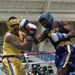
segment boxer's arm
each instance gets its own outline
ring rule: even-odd
[[[39,34],[36,38],[35,36],[34,43],[37,44],[45,40],[46,39],[46,35],[43,33]]]
[[[74,30],[72,26],[71,28],[71,26],[68,22],[61,20],[59,20],[60,25],[62,26],[67,33],[67,38],[71,38],[75,37],[75,30]]]
[[[27,40],[26,39],[24,36],[24,41],[22,42],[18,40],[17,39],[14,35],[13,37],[13,34],[11,34],[7,33],[5,36],[5,38],[4,38],[6,42],[11,44],[17,48],[21,50],[26,50],[31,51],[33,43],[34,42],[31,42]]]

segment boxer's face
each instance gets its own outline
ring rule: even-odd
[[[13,33],[18,33],[19,31],[19,24],[15,24],[13,25],[10,26],[13,28]]]
[[[47,24],[45,20],[42,20],[41,23],[43,26],[44,27],[46,28],[47,26]]]

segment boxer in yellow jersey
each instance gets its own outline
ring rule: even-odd
[[[34,41],[29,41],[32,39],[28,40],[26,37],[26,34],[18,29],[21,27],[19,27],[20,23],[20,20],[13,16],[11,17],[10,17],[6,24],[8,28],[9,31],[5,34],[4,38],[3,49],[3,56],[2,63],[4,70],[5,74],[8,75],[25,75],[25,71],[24,70],[21,62],[18,56],[21,52],[21,51],[26,50],[31,51],[32,46],[33,42]],[[28,33],[28,35],[30,34],[32,33]]]

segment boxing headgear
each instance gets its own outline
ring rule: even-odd
[[[50,13],[46,13],[41,15],[40,15],[38,19],[41,24],[46,28],[49,28],[54,19],[52,15]]]
[[[6,22],[8,28],[10,32],[13,32],[15,30],[10,26],[13,25],[18,24],[19,25],[20,24],[20,20],[18,19],[12,19]]]

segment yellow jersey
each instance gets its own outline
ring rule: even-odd
[[[21,50],[17,48],[13,45],[11,43],[7,43],[4,39],[3,48],[3,56],[6,55],[4,56],[8,55],[6,56],[11,55],[19,55],[21,52]],[[22,33],[23,32],[19,31],[19,37],[15,35],[12,36],[16,36],[16,37],[19,41],[23,42],[23,38]],[[8,33],[9,33],[9,32],[8,31]]]

